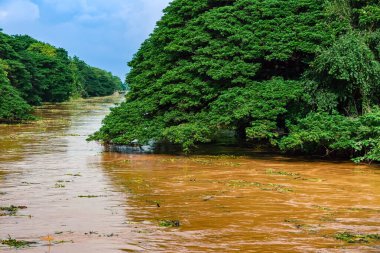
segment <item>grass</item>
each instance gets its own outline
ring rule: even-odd
[[[349,243],[368,243],[376,241],[380,241],[380,234],[356,234],[348,232],[343,232],[335,234],[335,239],[343,241]]]
[[[6,240],[2,240],[1,243],[2,245],[6,245],[10,247],[17,248],[15,249],[29,247],[30,245],[35,244],[37,243],[35,242],[33,242],[21,240],[17,240],[13,238],[11,238],[8,234],[8,239]]]

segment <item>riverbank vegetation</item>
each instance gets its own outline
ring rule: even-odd
[[[199,143],[213,142],[217,134],[226,130],[234,131],[239,139],[252,144],[265,142],[285,152],[312,154],[340,155],[360,161],[380,161],[380,2],[376,0],[238,0],[219,1],[201,0],[194,1],[175,0],[165,9],[163,18],[129,64],[131,71],[127,78],[130,89],[125,103],[114,109],[104,121],[102,128],[90,139],[116,144],[146,143],[151,140],[159,142],[169,142],[181,145],[184,151],[189,151]]]
[[[32,106],[39,105],[44,102],[61,102],[69,100],[71,98],[101,96],[111,95],[116,91],[122,89],[122,82],[119,78],[106,71],[90,66],[83,61],[76,57],[69,57],[67,51],[37,40],[27,35],[22,35],[10,36],[0,31],[0,122],[12,123],[31,119]]]

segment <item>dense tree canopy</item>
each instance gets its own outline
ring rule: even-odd
[[[318,152],[323,146],[331,153],[338,150],[354,156],[372,154],[365,159],[380,160],[373,155],[375,148],[379,149],[379,135],[369,136],[351,131],[350,138],[357,141],[371,139],[371,144],[337,146],[330,138],[327,144],[322,145],[322,140],[311,141],[296,137],[302,132],[308,137],[307,131],[315,132],[313,121],[318,120],[342,124],[351,120],[365,129],[373,127],[364,123],[366,117],[374,118],[378,117],[380,78],[379,52],[380,48],[379,15],[379,0],[194,0],[175,0],[164,10],[165,14],[151,35],[143,44],[130,63],[131,71],[127,77],[130,90],[125,103],[111,112],[100,131],[93,135],[92,139],[118,144],[145,143],[150,140],[170,142],[180,144],[187,151],[198,143],[211,142],[219,130],[234,130],[239,137],[248,141],[266,140],[286,151]],[[307,148],[301,142],[309,143]],[[341,117],[348,121],[336,120]],[[324,128],[318,128],[322,133]]]
[[[6,66],[4,62],[0,61],[0,122],[5,121],[10,122],[21,120],[25,120],[30,119],[31,106],[25,101],[20,97],[19,92],[15,88],[11,86],[9,81],[7,77]]]
[[[72,97],[78,97],[101,96],[110,95],[121,88],[122,81],[110,73],[90,66],[76,57],[70,58],[65,50],[36,40],[28,36],[24,35],[10,36],[0,31],[0,56],[1,66],[0,73],[1,77],[0,82],[1,88],[0,115],[0,121],[7,122],[13,122],[29,118],[31,110],[30,105],[38,105],[44,102],[59,102],[66,101]]]

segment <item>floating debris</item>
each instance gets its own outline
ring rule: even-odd
[[[180,225],[180,221],[178,220],[160,220],[159,222],[159,226],[164,227],[179,227]]]
[[[4,211],[2,212],[0,212],[0,216],[15,216],[20,209],[25,209],[28,207],[24,206],[16,206],[12,205],[8,207],[0,207],[0,211]]]
[[[376,241],[380,241],[380,234],[355,234],[348,232],[343,232],[335,234],[335,239],[343,241],[349,243],[368,243]]]
[[[10,247],[17,248],[15,249],[29,247],[34,244],[38,244],[36,242],[20,240],[17,240],[8,235],[8,239],[6,240],[2,240],[1,243],[2,245],[6,245]]]

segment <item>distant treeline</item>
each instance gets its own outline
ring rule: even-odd
[[[113,76],[111,73],[88,65],[77,57],[69,57],[67,51],[61,48],[57,48],[49,44],[37,40],[27,35],[22,35],[10,36],[0,31],[0,122],[16,122],[30,119],[33,105],[39,105],[44,102],[61,102],[66,101],[72,98],[102,96],[111,95],[117,90],[123,89],[122,82],[119,77]]]

